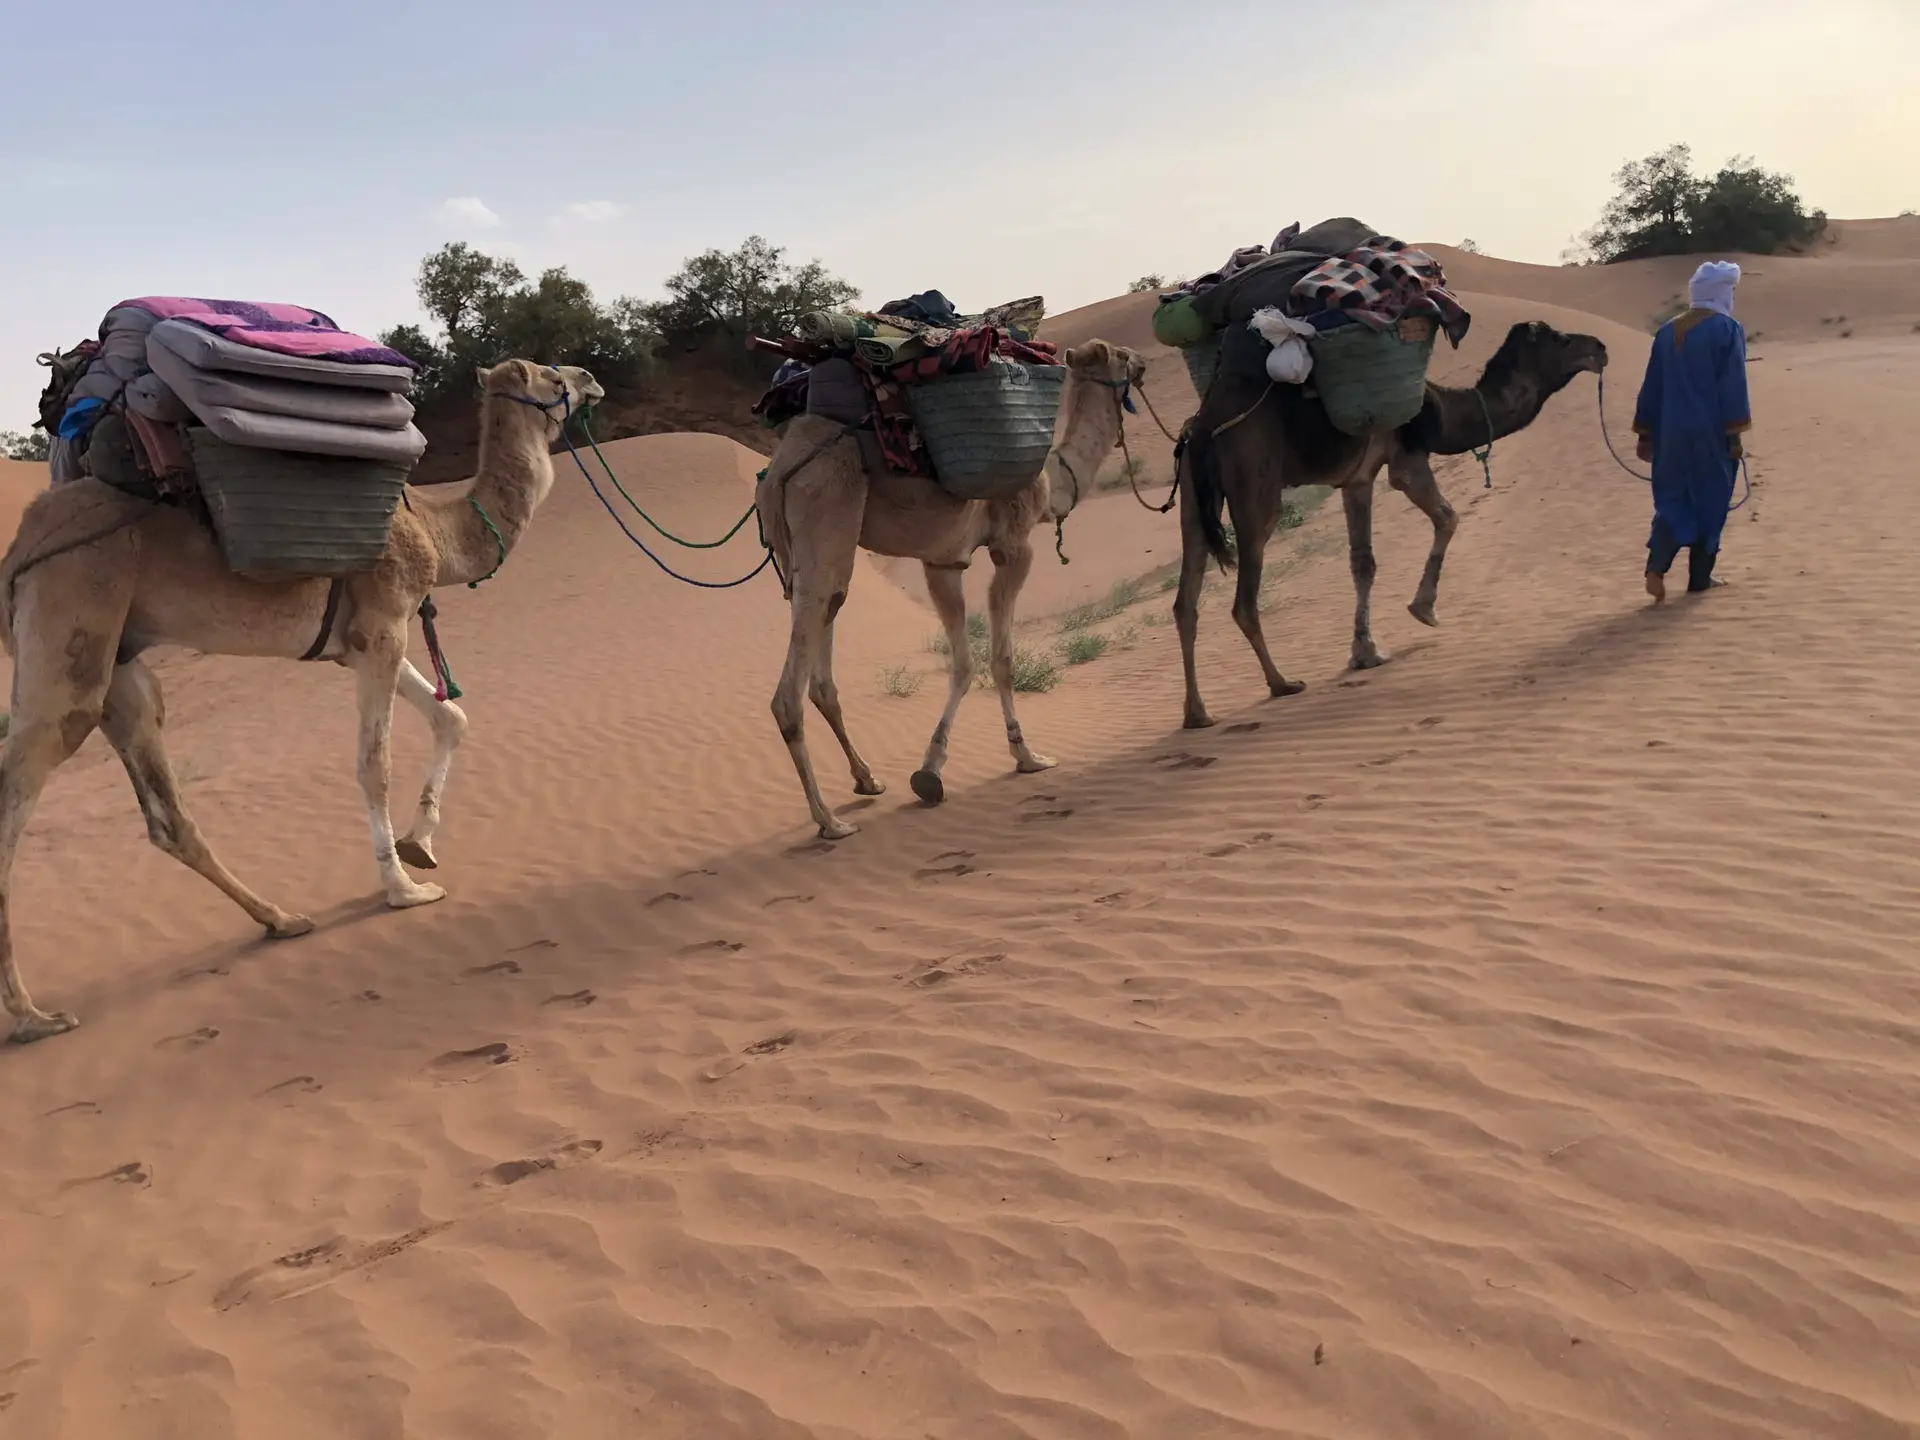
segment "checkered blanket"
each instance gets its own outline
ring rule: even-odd
[[[1290,308],[1293,314],[1309,319],[1335,312],[1376,330],[1388,329],[1405,316],[1426,316],[1435,320],[1456,348],[1466,333],[1472,319],[1447,288],[1443,269],[1429,254],[1388,237],[1374,237],[1361,247],[1323,262],[1294,285]]]

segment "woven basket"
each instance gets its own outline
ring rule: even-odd
[[[1312,382],[1333,426],[1347,435],[1357,436],[1376,430],[1398,428],[1415,418],[1424,403],[1427,369],[1436,338],[1432,321],[1412,316],[1393,330],[1377,331],[1356,323],[1320,335],[1309,342],[1314,361]]]
[[[1204,399],[1218,371],[1222,343],[1221,334],[1217,332],[1201,342],[1180,349],[1198,399]]]
[[[904,394],[941,488],[961,499],[988,500],[1010,498],[1040,477],[1051,446],[1066,375],[1064,366],[1030,366],[995,360],[985,371],[944,376],[904,388]]]
[[[264,577],[335,576],[371,570],[384,552],[392,519],[410,468],[384,462],[268,450],[229,444],[197,425],[188,431],[198,481],[229,567],[237,573]]]

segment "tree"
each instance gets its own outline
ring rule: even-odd
[[[668,298],[647,308],[648,319],[662,334],[677,340],[691,339],[715,328],[739,336],[750,334],[777,336],[790,333],[801,316],[814,311],[840,309],[859,297],[859,288],[830,274],[818,258],[798,267],[785,263],[785,250],[754,234],[731,253],[712,248],[685,261],[681,269],[664,283]]]
[[[37,427],[25,433],[13,431],[0,431],[0,456],[11,460],[32,461],[46,461],[50,454],[50,435]]]
[[[460,242],[445,246],[422,261],[415,287],[421,302],[445,333],[437,339],[417,326],[403,324],[382,334],[380,340],[419,364],[415,393],[429,402],[470,388],[474,370],[513,356],[590,368],[603,383],[636,381],[651,367],[660,341],[641,302],[625,296],[605,307],[596,301],[589,286],[560,267],[546,270],[531,284],[517,266]]]
[[[1162,274],[1150,272],[1131,282],[1127,288],[1128,294],[1135,294],[1163,290],[1167,284],[1166,277]]]
[[[1475,240],[1468,238],[1462,240],[1457,247],[1463,253],[1477,255],[1481,253],[1481,249]]]
[[[1603,264],[1659,256],[1733,251],[1766,254],[1816,238],[1826,227],[1825,212],[1806,213],[1789,177],[1760,170],[1751,160],[1732,159],[1708,180],[1694,175],[1690,147],[1677,144],[1645,159],[1629,163],[1615,174],[1616,193],[1597,224],[1583,237],[1590,254]]]

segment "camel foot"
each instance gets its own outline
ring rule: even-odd
[[[66,1012],[36,1012],[18,1019],[9,1039],[16,1044],[28,1044],[69,1032],[79,1025],[78,1017]]]
[[[886,794],[886,786],[884,782],[875,777],[869,776],[864,779],[856,779],[854,786],[854,793],[859,796],[868,797]]]
[[[1058,762],[1051,758],[1030,752],[1023,758],[1017,758],[1017,774],[1036,774],[1055,768]]]
[[[283,914],[266,924],[264,928],[268,939],[289,939],[305,935],[313,931],[315,927],[312,918],[302,915]]]
[[[914,772],[910,780],[910,786],[915,796],[928,806],[938,805],[944,801],[944,786],[940,775],[934,771],[923,769]]]
[[[818,826],[818,832],[821,839],[835,841],[851,837],[858,832],[859,827],[835,818]]]
[[[410,884],[406,888],[388,891],[387,902],[390,908],[401,909],[413,908],[433,903],[445,898],[447,891],[437,884]]]
[[[1306,682],[1294,680],[1283,680],[1278,687],[1270,686],[1270,698],[1284,698],[1302,693],[1306,687]]]
[[[1663,603],[1666,597],[1665,576],[1650,572],[1645,575],[1645,587],[1647,592],[1656,604]]]
[[[1182,728],[1187,729],[1199,729],[1212,728],[1217,722],[1202,708],[1201,710],[1189,710],[1183,715]]]
[[[417,840],[409,836],[400,839],[396,845],[396,854],[402,864],[417,870],[437,870],[437,860],[430,850],[430,841]]]
[[[1355,653],[1350,660],[1349,668],[1353,670],[1368,670],[1385,665],[1392,657],[1388,654],[1375,649],[1362,653]]]
[[[1425,625],[1437,628],[1439,624],[1435,611],[1435,605],[1433,601],[1423,602],[1417,600],[1408,606],[1409,612],[1416,620]]]

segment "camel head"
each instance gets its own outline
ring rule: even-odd
[[[509,399],[543,412],[554,437],[558,434],[568,417],[605,398],[605,391],[588,370],[571,365],[551,366],[520,359],[509,359],[493,366],[479,368],[476,376],[484,397]]]
[[[1097,338],[1065,351],[1063,358],[1067,373],[1060,422],[1048,464],[1050,517],[1063,520],[1080,497],[1090,494],[1098,466],[1120,438],[1123,412],[1131,389],[1141,384],[1146,372],[1146,360],[1134,351]]]
[[[1504,359],[1510,368],[1539,382],[1548,394],[1555,393],[1580,373],[1601,373],[1608,364],[1608,351],[1600,340],[1590,335],[1563,333],[1539,320],[1513,325],[1495,358]]]

